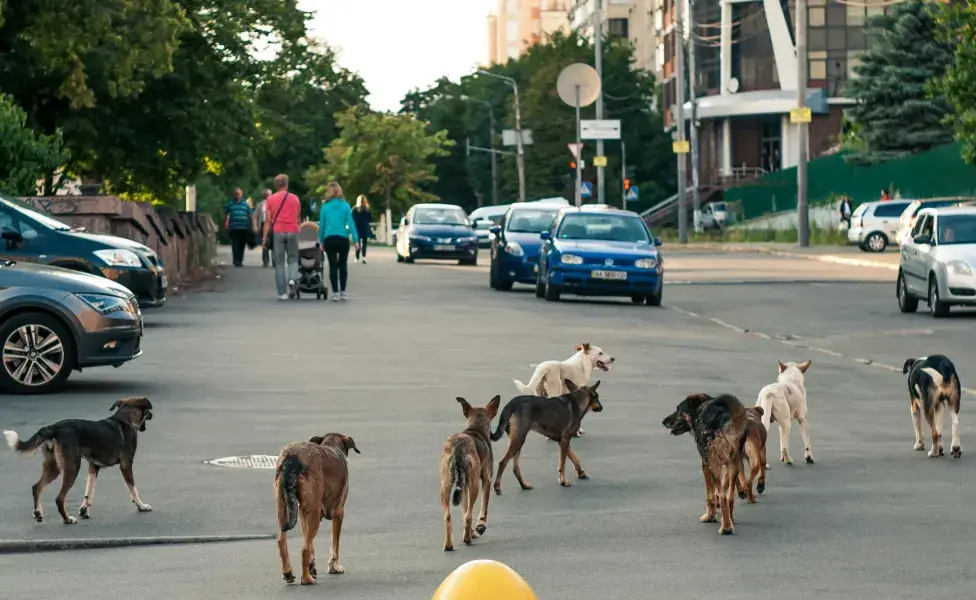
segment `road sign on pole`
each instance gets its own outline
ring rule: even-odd
[[[580,152],[582,148],[583,144],[581,143],[571,143],[567,145],[567,146],[574,158],[579,159],[580,157]]]
[[[602,120],[581,120],[581,138],[593,140],[605,140],[609,139],[614,140],[620,139],[621,124],[620,120]]]
[[[607,167],[607,156],[595,156],[593,159],[593,165],[599,167]]]
[[[587,181],[581,182],[580,191],[580,197],[584,199],[592,198],[592,183]]]
[[[631,186],[626,195],[626,199],[629,201],[636,201],[638,198],[638,188],[634,186]]]
[[[503,146],[518,146],[518,137],[515,130],[503,130],[502,134]],[[532,129],[522,129],[521,132],[523,145],[533,145]]]

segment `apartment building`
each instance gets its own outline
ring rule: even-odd
[[[496,12],[488,17],[488,35],[489,39],[488,58],[491,64],[503,63],[522,55],[528,47],[538,42],[544,35],[568,30],[569,26],[568,16],[572,0],[499,0]]]

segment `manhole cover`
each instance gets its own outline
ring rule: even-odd
[[[267,455],[252,455],[248,456],[225,457],[206,461],[206,464],[223,467],[240,468],[265,469],[275,469],[277,461],[277,456]]]

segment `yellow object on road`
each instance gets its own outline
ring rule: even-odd
[[[530,586],[521,576],[508,566],[492,560],[473,560],[459,567],[446,578],[434,593],[432,600],[538,600]]]

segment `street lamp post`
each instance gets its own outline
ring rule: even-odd
[[[513,88],[514,96],[514,107],[515,129],[517,153],[516,159],[517,165],[519,184],[519,202],[525,202],[526,198],[524,160],[524,154],[521,123],[521,119],[518,84],[514,79],[506,76],[500,75],[483,70],[478,70],[476,73],[501,80],[507,83]]]
[[[490,144],[492,188],[492,205],[499,205],[499,184],[497,168],[497,153],[495,149],[495,123],[493,107],[491,103],[484,100],[473,98],[462,94],[461,100],[482,105],[487,108],[489,117],[490,139]]]

